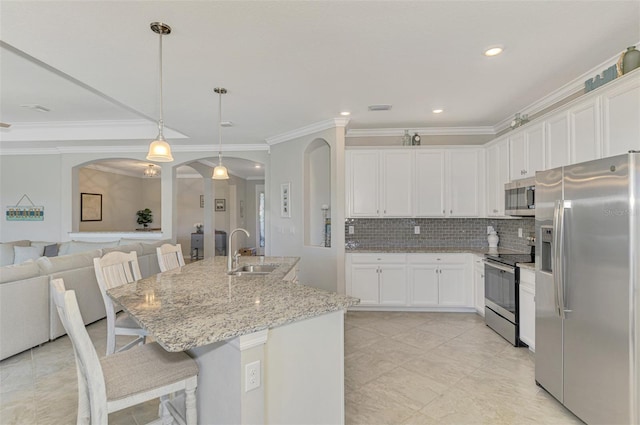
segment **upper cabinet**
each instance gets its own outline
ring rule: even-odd
[[[510,149],[510,174],[511,180],[516,180],[535,176],[535,172],[544,169],[544,128],[542,123],[528,126],[515,132],[509,137]]]
[[[347,152],[347,199],[350,217],[407,217],[412,215],[413,207],[413,182],[414,178],[413,165],[414,158],[412,152],[407,150],[352,150]]]
[[[622,84],[612,90],[608,91],[602,95],[603,121],[603,156],[607,157],[616,155],[626,153],[630,150],[640,150],[640,78],[636,78]]]
[[[570,137],[570,157],[573,164],[600,158],[602,157],[601,153],[600,102],[600,98],[595,96],[577,104],[569,109]]]
[[[505,138],[491,145],[486,151],[486,196],[487,216],[494,217],[503,217],[505,214],[504,189],[504,185],[510,181],[509,168],[509,139]]]
[[[480,171],[482,154],[482,148],[453,149],[404,148],[402,149],[360,149],[348,150],[346,155],[347,201],[349,217],[474,217],[479,215],[481,199]]]
[[[545,143],[545,164],[547,169],[568,165],[570,161],[569,128],[569,117],[567,111],[563,111],[547,119],[545,123],[546,132]]]

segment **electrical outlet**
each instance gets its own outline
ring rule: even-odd
[[[250,363],[245,366],[245,392],[248,392],[252,390],[260,387],[261,383],[261,365],[259,360],[254,362]]]
[[[349,225],[348,228],[348,234],[354,234],[355,230],[355,226],[353,225]]]
[[[420,226],[414,226],[414,234],[418,235],[419,233],[420,235]]]
[[[523,230],[522,228],[518,228],[518,237],[521,238],[523,237]]]

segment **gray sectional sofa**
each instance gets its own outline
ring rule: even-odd
[[[32,246],[29,241],[20,241],[0,244],[0,264],[8,264],[0,267],[0,360],[66,334],[49,295],[49,283],[51,279],[64,278],[66,288],[75,290],[82,316],[86,325],[106,317],[104,305],[98,286],[93,265],[93,259],[112,251],[137,252],[141,273],[144,278],[160,272],[155,248],[169,241],[165,240],[156,242],[140,241],[122,239],[114,242],[96,243],[71,241],[58,244],[58,255],[50,257],[43,256],[17,264],[11,264],[15,258],[6,258],[12,251],[8,245],[24,247]],[[32,245],[37,247],[51,246],[50,243],[37,242]],[[17,249],[18,255],[23,255],[26,250]]]

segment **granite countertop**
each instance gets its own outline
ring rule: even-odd
[[[370,247],[368,248],[361,248],[347,249],[345,253],[469,253],[481,255],[489,253],[489,247]],[[522,253],[517,251],[498,247],[497,249],[497,253],[516,254]]]
[[[226,257],[214,257],[188,264],[180,268],[143,279],[133,283],[109,290],[108,294],[140,323],[162,347],[169,351],[182,351],[266,329],[340,310],[359,303],[358,299],[283,280],[285,276],[299,261],[299,257],[264,257],[264,264],[279,264],[278,268],[268,275],[248,276],[230,276],[226,274]],[[242,257],[241,264],[260,263],[260,257]]]

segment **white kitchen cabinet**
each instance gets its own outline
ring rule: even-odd
[[[347,254],[347,294],[360,299],[363,306],[372,305],[404,306],[407,302],[406,277],[406,259],[404,254]]]
[[[570,145],[571,163],[574,164],[586,161],[602,158],[601,133],[600,97],[594,97],[586,100],[575,105],[569,109],[570,137]]]
[[[476,311],[482,316],[484,316],[485,301],[484,292],[484,257],[479,255],[474,255],[474,303]]]
[[[640,150],[640,76],[636,75],[628,81],[606,92],[602,95],[603,117],[603,156],[607,157],[626,153],[630,150]]]
[[[347,198],[349,217],[410,217],[413,213],[413,203],[414,161],[413,152],[409,150],[349,150],[347,154]]]
[[[505,215],[504,188],[505,183],[509,183],[509,140],[506,138],[496,142],[486,149],[486,190],[487,216],[496,217],[502,217]]]
[[[471,254],[407,254],[407,269],[409,293],[409,305],[427,307],[469,307],[473,306],[471,299],[472,287],[469,258]]]
[[[381,194],[381,215],[384,217],[409,217],[413,215],[414,159],[414,155],[412,151],[405,150],[395,151],[381,151],[381,167],[382,171],[380,185],[382,189]]]
[[[380,177],[379,168],[379,155],[378,151],[360,150],[355,151],[347,151],[346,157],[347,163],[347,174],[349,217],[377,217],[379,214],[379,181]]]
[[[550,169],[570,164],[569,122],[568,111],[563,111],[555,115],[551,116],[545,122],[546,135],[545,140],[545,161],[546,169]]]
[[[531,351],[535,351],[535,272],[528,269],[520,268],[519,300],[519,320],[520,340],[528,345]]]
[[[480,150],[475,149],[447,150],[447,180],[446,191],[448,202],[448,217],[477,217],[479,214],[480,192]]]
[[[511,180],[516,180],[535,176],[535,172],[544,169],[544,127],[542,122],[537,124],[530,124],[525,128],[517,130],[509,137],[510,143],[510,176]]]
[[[421,150],[415,152],[415,168],[416,180],[415,203],[416,206],[415,215],[421,217],[444,217],[446,208],[445,201],[445,150]]]

